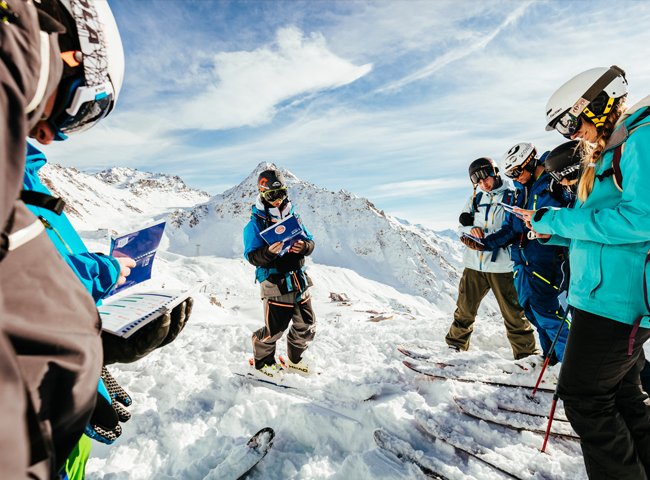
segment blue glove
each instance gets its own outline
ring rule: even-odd
[[[89,437],[102,443],[111,444],[122,434],[122,428],[119,422],[125,422],[129,420],[131,416],[125,407],[130,406],[132,402],[131,398],[122,387],[118,384],[105,367],[103,367],[101,376],[98,383],[98,390],[97,401],[95,409],[88,424],[86,425],[84,433]]]

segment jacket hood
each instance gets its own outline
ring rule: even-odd
[[[650,95],[648,95],[626,110],[626,112],[622,116],[617,123],[625,122],[627,119],[633,116],[642,109],[646,107],[650,106]]]
[[[26,164],[25,168],[32,171],[37,172],[47,163],[47,159],[43,153],[29,142],[27,142],[26,160]]]

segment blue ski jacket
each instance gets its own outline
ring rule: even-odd
[[[269,226],[270,222],[265,211],[253,205],[252,210],[251,219],[245,227],[243,232],[244,246],[244,257],[250,262],[252,253],[268,245],[261,236],[260,232]],[[274,274],[284,274],[292,271],[301,270],[304,264],[304,256],[287,252],[284,256],[278,258],[269,265],[256,265],[256,281],[261,282],[265,280]],[[303,230],[308,241],[313,241],[313,236],[303,224]],[[288,213],[295,216],[293,205]]]
[[[535,240],[529,240],[527,235],[529,231],[523,220],[511,213],[508,213],[501,229],[494,233],[485,237],[484,243],[488,250],[511,245],[511,257],[514,263],[516,272],[524,271],[527,276],[536,279],[542,292],[547,291],[557,296],[562,280],[561,264],[566,254],[566,249],[558,246],[544,245]],[[517,190],[515,204],[521,208],[535,210],[545,207],[565,207],[568,201],[552,194],[549,188],[552,176],[544,172],[529,185],[521,185],[515,182]]]
[[[97,253],[90,253],[64,213],[58,215],[51,210],[42,207],[26,205],[35,216],[39,217],[46,227],[46,231],[60,254],[89,292],[97,304],[109,293],[115,285],[119,277],[120,266],[116,259],[110,256]],[[31,144],[27,143],[26,165],[25,169],[23,189],[29,191],[35,191],[49,195],[53,194],[42,184],[37,172],[46,164],[47,160],[44,154]]]
[[[650,328],[650,313],[647,309],[643,286],[644,278],[649,279],[645,259],[650,247],[650,191],[648,184],[650,171],[650,118],[643,119],[638,126],[636,122],[650,106],[650,96],[630,108],[618,125],[596,167],[597,178],[591,193],[584,202],[577,200],[574,208],[551,209],[536,214],[532,224],[536,232],[554,235],[546,243],[568,246],[571,272],[568,300],[571,305],[585,311],[627,324],[633,324],[640,319],[640,327]],[[623,178],[623,191],[618,190],[611,174],[615,148],[624,144],[620,160],[620,168]]]

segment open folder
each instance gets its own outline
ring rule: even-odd
[[[174,308],[190,296],[192,290],[182,291],[162,289],[158,291],[135,293],[106,301],[103,305],[98,306],[99,313],[102,321],[102,329],[114,335],[127,338],[146,325]]]

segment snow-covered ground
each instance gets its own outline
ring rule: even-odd
[[[416,468],[382,455],[373,441],[373,431],[380,427],[412,443],[417,448],[449,465],[448,478],[501,478],[476,463],[465,465],[444,446],[432,442],[416,429],[412,416],[417,409],[426,409],[445,422],[459,426],[479,443],[497,448],[508,455],[525,478],[586,478],[578,446],[551,439],[547,454],[538,453],[543,439],[538,434],[506,432],[460,415],[454,405],[453,396],[489,396],[494,388],[422,380],[400,363],[405,358],[395,350],[399,344],[419,344],[439,352],[442,358],[474,358],[476,372],[494,373],[491,363],[511,357],[503,326],[496,318],[478,318],[471,351],[465,354],[450,354],[443,341],[451,316],[420,297],[399,293],[394,288],[363,278],[351,270],[312,264],[309,269],[314,281],[314,307],[318,320],[317,336],[305,357],[319,373],[306,378],[293,374],[289,380],[317,401],[267,387],[232,374],[243,368],[251,354],[251,333],[263,323],[258,291],[253,282],[253,268],[242,260],[211,257],[189,258],[162,252],[158,261],[158,279],[151,283],[176,288],[199,281],[209,281],[204,293],[198,294],[190,322],[176,341],[136,363],[110,369],[134,399],[132,420],[124,426],[125,433],[113,447],[95,444],[88,478],[119,479],[202,478],[234,447],[266,425],[276,430],[275,446],[249,477],[259,479],[366,479],[421,478]],[[351,300],[348,305],[330,301],[330,292],[347,294]],[[528,470],[547,472],[546,476],[526,477]],[[371,318],[381,314],[392,318],[374,323]],[[281,340],[278,353],[286,352],[286,345]]]
[[[327,192],[294,179],[298,210],[316,238],[317,251],[307,264],[314,282],[313,303],[318,322],[316,338],[304,357],[318,373],[309,377],[287,374],[286,382],[298,390],[277,390],[234,374],[244,369],[251,354],[251,333],[263,324],[261,303],[253,269],[241,256],[241,228],[248,214],[243,210],[250,200],[246,179],[240,186],[210,200],[204,193],[190,190],[178,179],[116,169],[93,177],[72,170],[49,166],[45,173],[73,207],[72,218],[92,250],[105,250],[107,230],[123,232],[171,214],[170,228],[155,262],[154,277],[145,288],[183,289],[204,283],[197,295],[191,319],[176,341],[135,363],[110,367],[115,377],[133,397],[132,418],[124,427],[124,434],[112,447],[95,443],[88,469],[89,479],[203,479],[231,450],[266,425],[276,430],[273,448],[248,477],[258,479],[377,479],[422,478],[420,470],[378,450],[372,436],[378,427],[413,445],[423,456],[430,457],[451,479],[481,479],[504,478],[489,468],[454,455],[453,450],[416,429],[415,411],[429,413],[441,423],[455,428],[455,438],[487,447],[510,459],[510,468],[524,478],[586,479],[578,443],[551,438],[547,453],[541,454],[542,435],[504,430],[462,415],[454,403],[454,397],[485,400],[489,404],[498,391],[517,406],[531,402],[524,395],[485,386],[447,381],[427,381],[402,365],[405,357],[396,350],[397,345],[416,345],[444,360],[471,362],[471,371],[502,380],[513,364],[502,321],[490,298],[481,309],[469,353],[456,354],[447,349],[443,339],[451,322],[456,284],[460,271],[458,248],[451,232],[439,235],[377,211],[365,200],[344,192]],[[330,198],[330,205],[322,210],[328,222],[321,223],[310,199]],[[341,210],[355,221],[338,220],[335,229],[330,228]],[[332,301],[331,294],[346,294],[350,302]],[[520,373],[534,384],[536,372]],[[278,354],[286,352],[285,341],[278,342]],[[550,379],[557,375],[557,366],[545,375]]]

